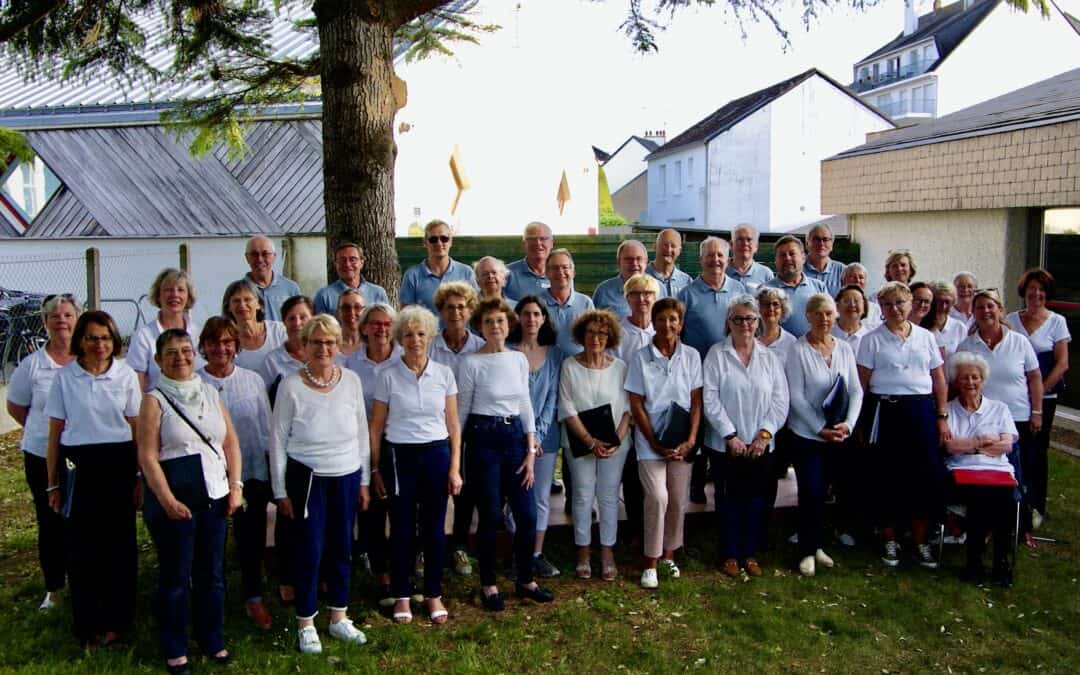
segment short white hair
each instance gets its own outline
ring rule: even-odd
[[[971,366],[977,368],[982,376],[984,383],[988,380],[990,368],[986,359],[977,353],[964,351],[957,351],[949,357],[947,364],[948,380],[952,384],[960,367]]]
[[[745,230],[750,231],[755,242],[759,241],[760,234],[757,229],[751,223],[739,223],[732,231],[733,238],[738,232]]]
[[[500,276],[504,284],[509,276],[509,270],[503,261],[493,256],[488,255],[482,257],[474,262],[472,266],[475,280],[479,285],[480,281],[478,270],[481,264],[487,261],[492,263],[495,267],[496,271]]]
[[[726,240],[720,237],[710,235],[703,239],[699,245],[699,259],[703,256],[706,248],[711,242],[719,242],[726,256],[730,256],[730,243]]]
[[[782,289],[770,286],[766,286],[762,285],[757,292],[755,298],[759,305],[766,299],[778,299],[782,304],[781,322],[785,321],[791,315],[792,307],[788,294]]]

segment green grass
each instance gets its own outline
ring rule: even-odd
[[[636,556],[623,552],[619,561],[623,576],[618,582],[557,580],[549,584],[559,600],[548,607],[510,601],[507,612],[492,618],[478,609],[473,586],[449,575],[446,597],[453,618],[446,627],[431,627],[419,613],[411,626],[396,626],[371,609],[369,580],[357,575],[352,613],[371,641],[364,647],[344,646],[325,637],[322,657],[301,657],[295,653],[289,613],[272,604],[276,628],[266,634],[249,627],[235,594],[230,595],[226,625],[227,644],[237,659],[225,672],[577,672],[893,672],[1080,672],[1080,651],[1075,644],[1080,613],[1076,544],[1043,545],[1038,551],[1020,553],[1016,586],[1010,590],[972,587],[955,579],[963,551],[952,546],[942,569],[931,573],[908,563],[887,572],[870,552],[829,548],[839,566],[807,580],[791,570],[793,552],[780,542],[790,530],[786,524],[772,528],[777,549],[763,557],[767,576],[756,580],[729,580],[716,570],[715,535],[708,517],[691,517],[686,557],[680,554],[681,580],[662,580],[659,592],[644,592],[636,584],[640,570]],[[87,652],[74,645],[67,608],[43,616],[34,610],[44,591],[37,568],[32,511],[13,434],[0,439],[0,608],[0,671],[17,673],[160,672],[149,602],[156,575],[156,559],[141,526],[138,627],[128,650]],[[1080,460],[1054,453],[1051,468],[1051,518],[1040,533],[1080,543]],[[562,528],[550,532],[550,556],[569,574],[573,558],[569,532]],[[193,647],[191,660],[200,671],[214,670]],[[230,575],[231,588],[239,587],[235,572]]]

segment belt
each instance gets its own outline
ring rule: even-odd
[[[428,449],[448,445],[449,441],[449,438],[445,438],[440,440],[421,443],[395,443],[388,441],[386,442],[393,448],[408,451]]]
[[[872,394],[875,400],[885,403],[896,403],[921,400],[932,400],[932,394],[918,394],[896,395],[886,395]]]
[[[511,425],[519,419],[518,415],[510,416],[494,416],[475,414],[470,414],[470,418],[474,418],[479,421],[494,423],[501,423],[505,425]]]

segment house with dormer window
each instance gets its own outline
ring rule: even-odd
[[[1049,15],[1044,17],[1035,7],[1026,13],[1001,0],[960,0],[944,6],[937,0],[930,6],[920,7],[917,0],[906,0],[903,29],[897,36],[854,65],[851,89],[865,101],[889,115],[901,126],[945,115],[1080,66],[1080,33],[1068,15],[1051,1]]]

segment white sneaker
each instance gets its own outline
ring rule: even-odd
[[[799,536],[797,532],[796,532],[789,536],[788,540],[787,540],[789,544],[798,544],[799,542]]]
[[[642,588],[649,589],[655,589],[659,587],[657,570],[653,568],[650,568],[643,571],[640,582]]]
[[[852,535],[846,532],[840,534],[839,539],[841,544],[847,547],[852,547],[856,546],[856,541]]]
[[[365,634],[354,626],[353,622],[347,618],[340,621],[330,623],[329,628],[330,635],[336,639],[347,642],[360,645],[365,644],[367,641]]]
[[[1044,516],[1038,510],[1032,509],[1032,529],[1036,530],[1040,529],[1044,521]]]
[[[453,571],[460,576],[467,576],[472,574],[472,567],[466,551],[459,549],[453,551],[452,557],[453,559]]]
[[[50,610],[56,607],[59,601],[52,598],[52,593],[47,592],[43,600],[39,606],[39,611],[45,612]]]
[[[671,578],[679,578],[681,573],[679,569],[673,560],[664,559],[662,558],[659,562],[659,566],[667,571],[667,572]]]
[[[298,652],[305,654],[321,654],[322,650],[322,646],[315,626],[306,626],[298,631]]]
[[[917,546],[917,554],[916,556],[920,565],[929,569],[935,569],[938,567],[938,563],[934,557],[931,547],[927,544],[921,544]]]
[[[802,558],[798,567],[800,573],[804,576],[814,576],[816,572],[815,563],[815,558],[812,556],[807,556]]]
[[[815,553],[814,557],[816,562],[824,567],[829,568],[835,567],[833,559],[824,552],[823,549],[818,548]]]

